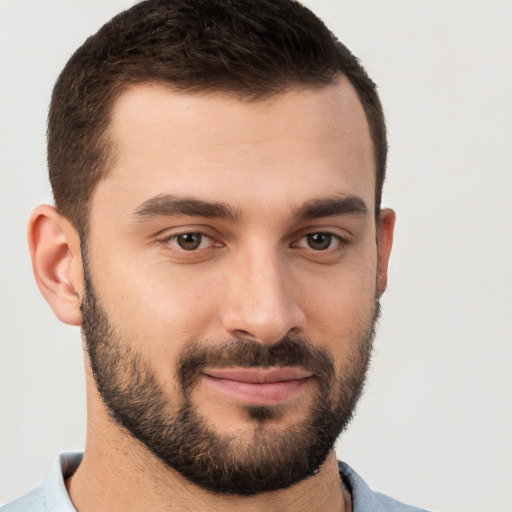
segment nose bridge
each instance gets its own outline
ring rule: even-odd
[[[224,327],[233,335],[239,337],[247,337],[263,343],[275,343],[292,330],[297,331],[303,329],[304,317],[298,303],[294,292],[295,288],[291,282],[285,259],[278,249],[267,240],[250,244],[239,254],[231,272],[230,283],[230,295],[224,309]]]

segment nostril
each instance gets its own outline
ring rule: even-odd
[[[303,334],[303,330],[302,327],[293,327],[288,331],[287,336],[291,335],[295,335],[298,336]]]
[[[254,339],[255,337],[254,335],[249,332],[245,330],[238,329],[232,332],[236,337],[243,338],[247,338]]]

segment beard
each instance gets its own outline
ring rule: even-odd
[[[120,329],[114,328],[105,309],[101,306],[85,271],[84,278],[84,298],[81,305],[83,332],[86,350],[98,391],[112,420],[153,453],[158,459],[193,483],[210,492],[247,496],[286,488],[316,474],[333,448],[337,437],[349,424],[365,383],[372,347],[376,322],[380,312],[378,298],[365,328],[349,340],[352,351],[337,375],[333,359],[327,350],[316,347],[303,337],[286,337],[271,346],[244,339],[194,341],[182,351],[176,362],[175,374],[178,385],[176,400],[170,400],[159,383],[153,368],[135,346],[144,347],[139,337],[120,335]],[[278,420],[286,416],[286,407],[280,405],[242,406],[247,421],[234,435],[213,430],[192,400],[192,392],[201,377],[201,370],[206,367],[301,367],[312,372],[316,381],[316,391],[310,406],[302,421],[282,428],[275,428]]]

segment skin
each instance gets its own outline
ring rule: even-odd
[[[300,334],[331,353],[338,371],[347,363],[354,344],[354,334],[368,325],[375,297],[385,291],[395,212],[383,209],[376,224],[374,209],[375,166],[367,121],[355,91],[345,78],[339,78],[334,84],[315,89],[295,89],[259,102],[247,102],[220,94],[182,94],[154,84],[139,85],[123,93],[114,106],[111,129],[117,156],[113,170],[98,185],[92,197],[88,241],[89,269],[98,296],[116,327],[143,352],[170,400],[180,400],[173,368],[179,353],[194,340],[246,338],[270,345],[288,334]],[[267,510],[351,510],[349,495],[341,485],[333,452],[316,475],[289,488],[250,497],[216,495],[200,489],[163,464],[144,447],[111,420],[99,396],[86,359],[88,433],[83,463],[66,484],[73,503],[79,512],[110,510]],[[80,325],[80,304],[83,294],[83,270],[78,236],[72,225],[48,205],[36,208],[29,225],[29,241],[37,283],[59,319],[69,324]],[[254,428],[243,411],[241,401],[217,390],[203,379],[193,391],[193,400],[213,429],[228,434]],[[225,204],[240,218],[214,218],[197,215],[136,215],[147,201],[163,194]],[[367,206],[365,211],[303,219],[296,213],[311,200],[357,197]],[[278,430],[302,419],[314,396],[315,386],[311,381],[283,401],[285,413],[266,427]],[[198,250],[186,251],[180,248],[175,235],[199,231],[207,234]],[[332,232],[332,243],[325,251],[310,248],[306,234]]]

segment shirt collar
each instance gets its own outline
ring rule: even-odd
[[[75,512],[75,509],[69,497],[65,484],[65,479],[73,474],[78,467],[82,459],[82,453],[69,452],[60,454],[55,461],[53,465],[48,479],[45,484],[45,508],[52,512]]]

